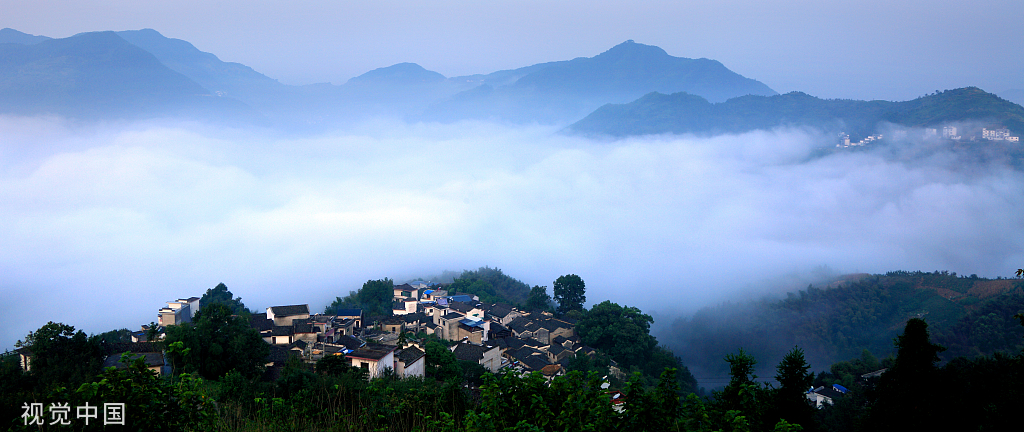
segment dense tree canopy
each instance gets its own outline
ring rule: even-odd
[[[28,348],[31,352],[31,375],[36,379],[39,386],[43,388],[53,385],[73,386],[90,380],[101,371],[104,356],[97,337],[88,337],[80,330],[76,331],[74,326],[51,321],[26,336],[24,340],[19,340],[15,346]]]
[[[582,310],[586,301],[585,290],[585,282],[577,275],[572,274],[561,276],[554,281],[553,287],[554,299],[558,305],[556,310],[560,314],[564,314],[573,310]]]
[[[651,352],[657,343],[654,337],[649,334],[650,326],[653,320],[649,315],[644,314],[636,307],[624,307],[610,301],[605,301],[594,306],[576,326],[576,331],[584,344],[600,350],[610,355],[614,360],[627,368],[633,366],[641,366],[649,357]]]
[[[356,308],[362,309],[364,314],[368,316],[386,316],[392,314],[392,301],[394,293],[394,285],[393,280],[387,278],[376,280],[369,280],[357,291],[350,292],[345,298],[339,297],[324,309],[326,314],[335,314],[337,310],[343,309]]]
[[[547,286],[535,286],[530,291],[526,305],[527,310],[551,310],[552,297],[547,293]]]
[[[200,310],[214,303],[220,303],[226,306],[235,314],[241,314],[248,311],[242,301],[241,297],[233,297],[233,294],[228,289],[224,283],[220,283],[213,288],[208,289],[200,299]]]
[[[253,377],[261,373],[266,359],[269,353],[269,346],[246,319],[233,315],[228,306],[220,303],[213,303],[198,312],[193,322],[166,327],[166,342],[175,372],[197,372],[205,378],[216,379],[235,369],[244,376]]]

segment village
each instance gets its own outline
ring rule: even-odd
[[[250,315],[250,324],[270,347],[264,379],[274,380],[289,360],[297,359],[311,365],[327,356],[343,356],[353,367],[363,369],[368,379],[392,373],[400,378],[425,376],[426,339],[438,339],[445,342],[457,360],[474,362],[493,374],[507,368],[522,375],[540,371],[548,380],[564,374],[570,361],[581,355],[595,355],[594,349],[584,346],[576,334],[572,318],[556,318],[550,311],[526,311],[505,303],[482,303],[476,295],[447,292],[446,285],[418,281],[393,286],[392,316],[365,316],[362,309],[340,309],[331,314],[311,313],[308,303],[267,307],[265,312]],[[132,343],[111,347],[105,366],[120,366],[120,352],[129,351],[143,357],[149,368],[162,374],[170,374],[170,364],[165,352],[148,339],[154,335],[160,340],[166,327],[191,322],[201,307],[197,296],[167,302],[167,306],[159,310],[155,328],[146,325],[131,334]],[[625,376],[612,361],[610,373],[621,378]]]

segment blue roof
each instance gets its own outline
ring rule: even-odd
[[[837,384],[833,384],[833,387],[835,390],[845,394],[846,393],[849,391],[848,389],[841,385]]]
[[[474,301],[472,297],[473,296],[465,295],[456,295],[449,298],[453,301],[457,301],[465,303],[470,303]]]
[[[466,318],[459,321],[462,324],[464,324],[468,326],[479,327],[483,327],[483,321],[479,320],[474,320]]]
[[[424,295],[429,295],[435,291],[431,289],[428,289],[423,292]]]

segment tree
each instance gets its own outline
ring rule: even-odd
[[[169,347],[177,347],[168,351],[174,365],[184,371],[194,371],[209,379],[217,379],[232,370],[236,370],[246,377],[254,377],[261,373],[266,359],[269,353],[269,348],[257,331],[250,326],[246,319],[233,315],[229,307],[221,303],[213,303],[198,312],[193,323],[188,323],[166,327],[166,342]]]
[[[618,305],[608,300],[596,305],[577,323],[576,330],[584,344],[600,350],[608,354],[623,367],[642,366],[646,361],[657,343],[654,337],[649,334],[650,325],[654,322],[650,316],[642,313],[638,308]]]
[[[369,280],[357,291],[350,292],[345,298],[339,297],[330,305],[325,308],[325,314],[335,314],[339,309],[354,308],[361,308],[366,316],[382,315],[386,316],[392,314],[393,285],[393,280],[385,278],[378,280]]]
[[[937,375],[936,363],[940,360],[937,354],[946,348],[930,342],[926,321],[914,317],[908,321],[902,335],[898,336],[894,342],[897,349],[897,355],[893,366],[881,376],[877,388],[877,397],[871,412],[871,421],[875,430],[941,429],[941,423],[938,419],[943,417],[936,409],[937,395],[942,394],[942,389],[936,379]],[[914,397],[906,397],[912,393]]]
[[[425,372],[428,377],[432,377],[440,381],[447,381],[453,379],[461,379],[462,375],[462,371],[453,352],[437,341],[429,341],[425,347]]]
[[[585,292],[585,283],[580,277],[574,274],[560,276],[555,280],[553,286],[554,300],[558,303],[557,312],[562,315],[571,310],[582,310],[583,306],[586,301]]]
[[[212,289],[208,289],[204,295],[200,299],[200,311],[213,303],[220,303],[225,305],[231,310],[233,314],[241,314],[248,311],[242,301],[241,297],[233,298],[233,294],[228,289],[224,283],[220,283]]]
[[[552,297],[547,293],[547,286],[539,286],[535,285],[530,291],[526,305],[527,310],[551,310]]]
[[[805,394],[812,385],[815,373],[809,372],[810,366],[805,360],[803,350],[795,346],[790,352],[786,354],[778,365],[776,379],[780,385],[775,394],[775,406],[781,419],[801,425],[806,429],[810,427],[812,423],[813,409],[807,402]]]
[[[73,387],[90,380],[102,370],[103,356],[98,337],[88,337],[80,329],[76,332],[74,326],[51,321],[26,336],[24,340],[17,341],[15,346],[28,348],[32,352],[30,374],[36,378],[40,389],[55,385]]]

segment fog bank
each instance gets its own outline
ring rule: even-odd
[[[893,157],[891,152],[850,151],[816,158],[815,150],[833,138],[802,130],[781,130],[704,138],[671,136],[599,141],[561,135],[547,127],[516,128],[488,123],[429,124],[371,123],[349,130],[309,137],[282,137],[265,132],[219,129],[196,124],[153,123],[76,125],[54,118],[0,118],[0,284],[6,300],[0,304],[0,344],[5,348],[48,321],[61,321],[93,333],[150,323],[166,300],[199,295],[222,281],[251,308],[307,302],[314,312],[368,280],[389,277],[398,281],[452,270],[497,267],[531,285],[548,285],[561,274],[578,273],[586,282],[590,304],[608,299],[659,314],[693,310],[714,301],[766,291],[769,282],[825,266],[840,272],[939,269],[986,276],[1008,276],[1024,262],[1024,175],[997,162],[964,164],[956,155],[936,151],[915,159]]]

